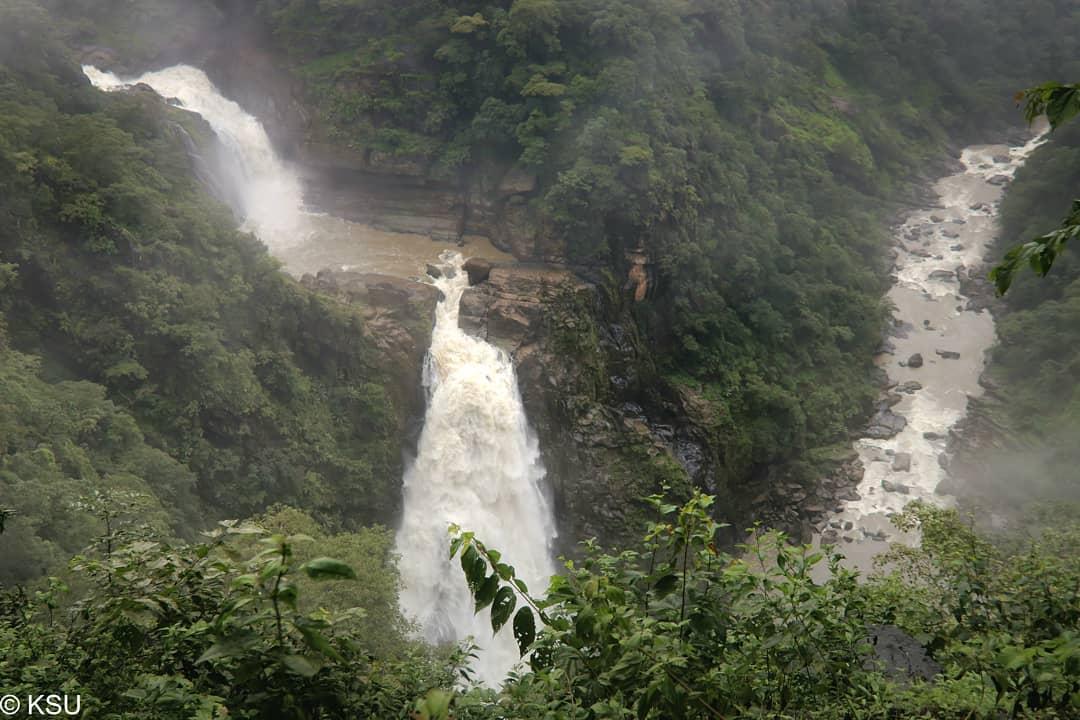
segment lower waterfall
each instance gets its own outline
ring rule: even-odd
[[[463,332],[458,326],[459,302],[468,285],[460,253],[446,252],[443,277],[434,282],[443,291],[423,379],[428,391],[428,407],[415,461],[405,474],[403,519],[396,540],[404,586],[401,599],[403,611],[420,622],[425,639],[433,643],[453,642],[471,635],[481,650],[475,668],[481,681],[497,685],[518,659],[517,646],[508,628],[493,637],[487,612],[474,614],[472,600],[461,567],[449,559],[447,526],[454,522],[503,555],[533,592],[543,591],[553,570],[551,547],[555,534],[551,511],[540,484],[544,476],[537,442],[528,425],[511,359],[500,349]]]

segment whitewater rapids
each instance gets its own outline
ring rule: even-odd
[[[428,392],[428,407],[415,461],[404,475],[404,515],[396,540],[405,585],[400,602],[405,613],[420,621],[425,639],[434,644],[458,641],[471,636],[482,651],[475,666],[480,680],[497,685],[518,659],[518,649],[508,626],[493,637],[487,609],[476,615],[461,565],[449,560],[447,527],[454,522],[491,548],[499,550],[534,593],[542,593],[555,570],[551,557],[555,531],[550,507],[542,488],[544,474],[537,441],[528,425],[512,361],[502,350],[462,331],[458,326],[460,298],[469,285],[459,252],[444,253],[443,277],[434,282],[445,295],[439,306],[424,379]]]

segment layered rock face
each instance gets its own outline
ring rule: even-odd
[[[624,546],[637,540],[652,509],[641,499],[669,487],[673,497],[684,497],[696,486],[716,495],[716,517],[727,520],[763,519],[797,537],[807,537],[812,527],[802,520],[826,512],[861,474],[851,451],[834,458],[835,473],[822,488],[805,487],[765,469],[748,482],[725,471],[725,460],[717,449],[723,446],[723,408],[694,387],[672,385],[655,371],[651,351],[639,336],[628,310],[634,297],[647,291],[645,264],[639,262],[624,287],[610,288],[585,280],[568,267],[545,264],[498,264],[475,259],[466,264],[473,286],[461,298],[461,327],[512,354],[529,420],[538,434],[556,510],[560,550],[572,556],[579,541],[595,536],[608,546]],[[737,540],[741,527],[732,529],[728,539]]]
[[[364,332],[374,343],[380,354],[378,363],[393,381],[386,389],[398,411],[396,420],[408,443],[414,440],[419,431],[424,411],[423,389],[419,383],[427,350],[430,345],[436,306],[443,294],[433,286],[384,275],[327,269],[313,275],[305,275],[301,280],[301,285],[342,302],[358,312],[363,321]]]

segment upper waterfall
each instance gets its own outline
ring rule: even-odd
[[[544,475],[536,439],[529,429],[512,360],[500,349],[465,333],[458,326],[459,302],[468,285],[460,253],[444,253],[446,273],[436,283],[446,297],[440,302],[425,375],[429,402],[416,460],[405,474],[404,516],[396,539],[405,586],[401,600],[405,612],[420,619],[426,639],[435,643],[458,640],[471,635],[482,650],[475,666],[482,681],[498,684],[518,658],[517,646],[508,628],[493,637],[486,613],[475,614],[464,574],[448,557],[448,524],[455,523],[501,553],[534,592],[542,591],[554,570],[550,551],[555,534],[551,511],[540,486]]]
[[[84,66],[83,71],[95,86],[111,92],[134,84],[145,84],[164,97],[177,100],[185,109],[200,114],[211,126],[229,157],[217,169],[223,176],[222,181],[235,199],[235,209],[243,216],[245,229],[255,233],[276,254],[303,241],[310,231],[303,209],[302,185],[298,175],[284,164],[275,151],[264,127],[256,118],[222,95],[202,70],[186,65],[177,65],[126,80],[91,66]]]
[[[167,100],[204,117],[218,139],[217,148],[200,148],[211,171],[214,189],[243,220],[243,228],[257,235],[292,274],[315,273],[328,267],[409,277],[421,274],[426,263],[437,261],[440,246],[425,235],[388,231],[311,210],[306,206],[303,181],[299,173],[278,155],[262,122],[222,94],[202,70],[183,64],[132,77],[119,77],[86,64],[82,70],[94,85],[105,91],[122,90],[138,84],[147,85]],[[486,238],[468,238],[473,253],[489,258],[511,258],[495,248]]]

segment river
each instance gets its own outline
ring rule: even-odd
[[[987,255],[996,236],[998,205],[1015,172],[1044,138],[1040,136],[1021,146],[979,145],[963,149],[960,160],[964,169],[940,179],[934,186],[939,205],[912,212],[896,229],[895,282],[886,296],[893,308],[894,326],[878,364],[886,371],[895,404],[886,414],[886,423],[907,424],[891,438],[878,431],[856,441],[855,446],[865,471],[857,489],[858,499],[849,500],[830,519],[821,539],[838,544],[849,566],[869,569],[872,558],[894,542],[916,542],[918,538],[898,532],[889,519],[914,499],[951,507],[954,499],[937,491],[948,474],[947,442],[950,431],[966,413],[968,399],[982,393],[979,379],[996,338],[992,314],[963,294],[960,279],[969,273],[986,274]]]

